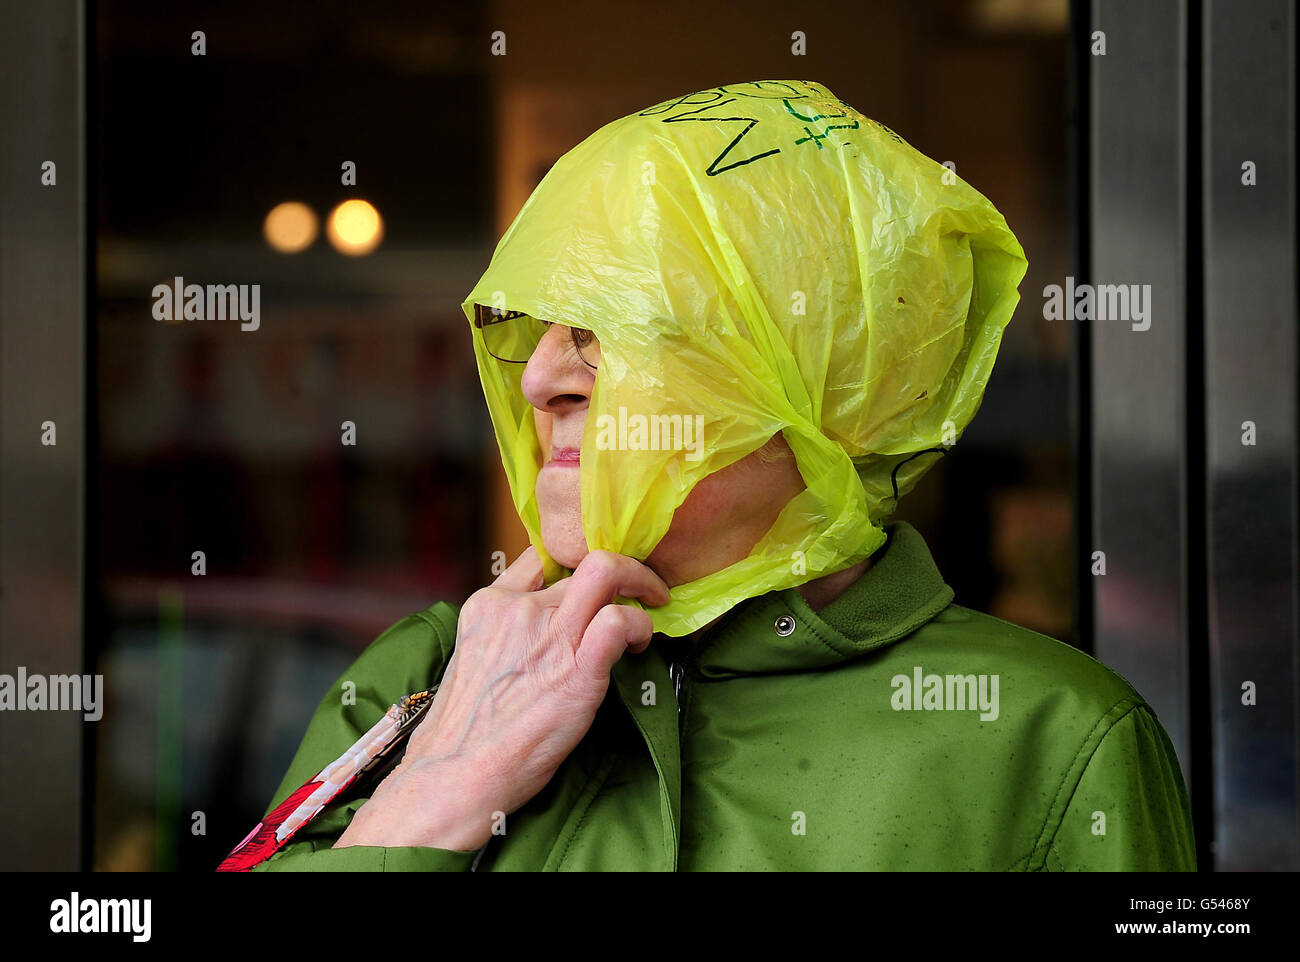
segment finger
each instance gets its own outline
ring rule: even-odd
[[[628,651],[639,653],[649,645],[654,631],[652,621],[648,613],[641,609],[625,605],[610,604],[603,607],[593,617],[584,634],[575,655],[576,666],[585,677],[595,682],[607,681],[614,664]]]
[[[616,597],[635,598],[652,607],[666,604],[670,599],[668,587],[651,569],[629,557],[606,551],[592,551],[585,556],[567,581],[556,616],[559,626],[573,637],[580,637],[599,610],[612,602]]]
[[[530,545],[516,559],[493,583],[493,587],[500,587],[518,591],[536,591],[543,586],[543,567],[541,558],[534,546]]]

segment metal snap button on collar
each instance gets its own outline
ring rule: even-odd
[[[786,614],[782,614],[775,619],[774,628],[778,635],[784,637],[791,635],[794,631],[796,627],[796,620],[790,615]]]

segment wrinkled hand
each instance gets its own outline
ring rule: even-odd
[[[589,729],[609,686],[611,668],[626,651],[643,652],[654,633],[649,614],[633,606],[612,604],[616,596],[637,599],[652,607],[668,603],[669,589],[651,569],[629,557],[603,551],[590,552],[570,576],[545,589],[540,555],[530,546],[493,584],[474,593],[461,608],[455,648],[429,712],[411,735],[403,759],[356,814],[335,846],[426,846],[463,851],[477,850],[490,839],[495,813],[511,813],[539,792]]]

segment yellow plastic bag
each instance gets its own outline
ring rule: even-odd
[[[906,491],[960,435],[977,410],[1028,262],[998,210],[954,174],[812,81],[765,81],[722,86],[669,100],[602,127],[555,162],[501,239],[485,273],[464,302],[483,386],[517,510],[545,564],[548,584],[567,574],[542,545],[534,485],[543,460],[530,406],[519,388],[524,364],[499,361],[505,348],[527,359],[546,321],[591,329],[602,348],[580,451],[581,507],[587,545],[645,560],[665,533],[676,510],[698,481],[749,454],[782,430],[808,488],[790,502],[748,558],[673,590],[670,604],[650,610],[657,631],[685,635],[744,600],[856,564],[884,544],[883,522]],[[692,440],[678,424],[703,428]]]

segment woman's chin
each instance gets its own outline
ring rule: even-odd
[[[561,565],[566,568],[571,570],[576,569],[578,565],[587,552],[585,550],[581,552],[574,551],[562,552],[559,554],[552,554],[552,557]]]
[[[570,569],[575,569],[579,563],[589,552],[583,535],[579,533],[576,538],[571,534],[548,534],[545,523],[542,527],[542,540],[548,554],[559,564]]]

